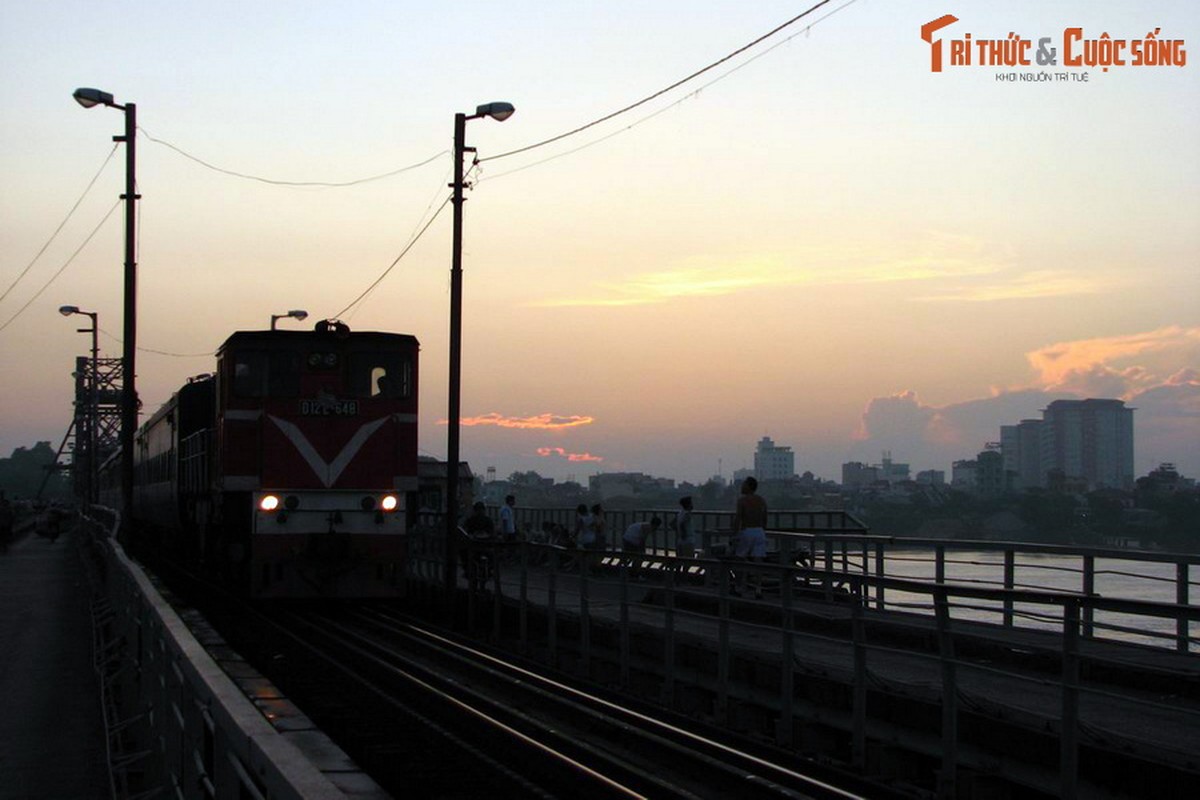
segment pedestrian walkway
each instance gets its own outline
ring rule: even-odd
[[[98,676],[93,668],[91,613],[91,593],[72,527],[53,541],[28,530],[18,535],[0,555],[0,798],[28,799],[111,798]]]

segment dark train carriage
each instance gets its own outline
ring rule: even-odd
[[[184,387],[142,430],[137,453],[138,515],[166,529],[178,519],[176,549],[255,597],[363,597],[395,595],[400,583],[406,531],[417,502],[417,411],[418,341],[410,335],[351,331],[342,323],[322,322],[312,331],[235,332],[219,347],[216,375]]]

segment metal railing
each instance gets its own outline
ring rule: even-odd
[[[757,563],[711,558],[681,559],[658,552],[634,555],[523,542],[512,545],[489,542],[468,544],[468,563],[486,563],[472,577],[467,596],[468,618],[474,625],[482,615],[491,640],[528,654],[535,640],[551,666],[562,668],[565,649],[572,651],[576,670],[590,675],[596,652],[592,636],[598,625],[616,625],[620,684],[630,687],[632,670],[646,670],[645,656],[631,653],[631,628],[652,629],[663,637],[661,661],[652,667],[662,676],[662,701],[671,706],[683,619],[716,648],[712,715],[719,724],[733,724],[731,708],[739,689],[730,682],[733,660],[748,647],[737,632],[755,631],[756,645],[779,655],[778,744],[792,746],[795,722],[809,715],[825,724],[842,725],[851,738],[854,764],[865,766],[869,734],[881,724],[869,715],[868,694],[900,688],[941,707],[940,741],[925,754],[940,758],[939,795],[952,797],[965,745],[958,725],[967,701],[980,708],[1005,708],[1005,698],[989,697],[989,685],[1010,685],[1009,696],[1036,698],[1023,713],[1031,729],[1058,733],[1058,781],[1039,787],[1069,798],[1078,796],[1081,740],[1120,741],[1125,734],[1120,714],[1157,715],[1185,730],[1200,725],[1200,712],[1184,704],[1167,704],[1082,679],[1096,667],[1130,668],[1131,658],[1109,659],[1126,644],[1106,642],[1107,649],[1081,648],[1081,642],[1106,626],[1097,620],[1101,612],[1120,613],[1139,620],[1169,620],[1175,625],[1181,654],[1196,641],[1185,632],[1200,619],[1196,605],[1106,597],[1087,591],[1051,591],[1017,587],[1015,554],[1026,545],[994,544],[988,548],[1004,555],[1004,586],[888,577],[881,549],[897,543],[887,538],[774,533],[772,562]],[[964,641],[991,636],[1004,644],[1005,626],[981,624],[970,619],[979,610],[999,610],[1008,626],[1025,617],[1037,619],[1042,629],[1020,639],[1020,648],[1057,666],[1050,672],[1012,668],[958,656]],[[842,654],[820,668],[850,688],[851,710],[844,724],[797,699],[797,686],[814,643]],[[416,588],[436,600],[442,588],[442,545],[436,535],[412,537],[410,573]],[[814,602],[842,620],[844,635],[804,630],[796,621],[813,613]],[[764,599],[753,602],[733,596],[739,573],[756,575]],[[906,685],[895,660],[928,663],[927,678],[918,686]],[[690,592],[693,608],[697,590],[715,598],[715,612],[700,613],[679,602],[681,592]],[[937,541],[930,561],[943,579],[954,547]],[[896,645],[897,640],[914,638],[935,643],[934,648]],[[1101,554],[1068,548],[1055,552],[1095,559]],[[1177,565],[1179,557],[1158,555],[1157,562]],[[1097,704],[1121,712],[1097,717]],[[734,614],[734,605],[762,613]],[[653,589],[660,599],[647,603],[647,589]],[[1151,744],[1166,753],[1172,741]],[[1081,713],[1082,698],[1089,698],[1088,715]]]
[[[115,795],[128,797],[135,788],[148,796],[161,794],[184,798],[344,798],[344,794],[295,747],[277,732],[193,637],[183,621],[155,589],[141,567],[129,559],[114,535],[120,523],[117,513],[95,506],[81,514],[81,522],[90,537],[103,599],[94,616],[101,629],[97,638],[97,665],[105,693],[104,706]]]

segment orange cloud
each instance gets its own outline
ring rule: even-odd
[[[541,447],[536,450],[537,456],[548,457],[555,456],[564,458],[570,462],[599,462],[604,460],[603,457],[593,455],[589,453],[570,453],[560,447]]]
[[[491,425],[503,428],[520,429],[556,430],[592,424],[594,420],[592,416],[573,415],[567,416],[545,413],[529,417],[520,417],[504,416],[497,412],[493,412],[483,415],[461,419],[460,424],[467,427]],[[437,422],[441,425],[448,425],[448,420],[442,419]]]
[[[1037,381],[1043,387],[1089,394],[1102,390],[1101,396],[1125,396],[1134,391],[1160,383],[1183,366],[1200,363],[1200,327],[1169,326],[1151,331],[1127,335],[1055,343],[1026,354],[1026,358],[1038,375]]]

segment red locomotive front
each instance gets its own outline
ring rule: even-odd
[[[237,332],[218,351],[215,490],[219,501],[218,515],[231,561],[252,595],[266,597],[347,596],[394,596],[400,583],[409,502],[417,487],[417,340],[409,335],[351,331],[341,323],[321,322],[313,332],[281,331]]]

